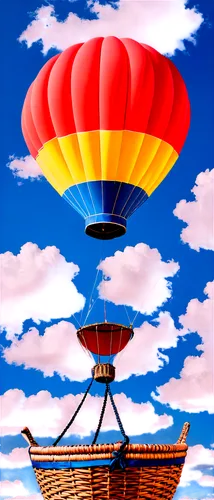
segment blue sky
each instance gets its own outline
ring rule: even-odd
[[[87,389],[87,357],[85,370],[75,376],[66,358],[67,340],[71,338],[70,353],[75,352],[75,332],[71,324],[77,325],[71,314],[71,301],[75,310],[81,307],[82,301],[80,294],[89,299],[100,258],[113,257],[105,263],[106,273],[109,277],[112,301],[107,302],[107,319],[124,324],[127,320],[124,307],[116,305],[118,301],[127,305],[129,314],[132,319],[138,310],[137,293],[118,296],[114,271],[115,251],[123,252],[116,259],[124,288],[134,290],[136,276],[131,268],[140,247],[138,286],[144,298],[149,290],[155,300],[136,318],[136,342],[132,348],[133,356],[139,356],[138,377],[128,350],[118,360],[121,376],[112,388],[126,423],[130,421],[130,415],[142,414],[142,424],[135,425],[137,436],[127,423],[132,442],[175,442],[184,421],[190,421],[191,429],[188,440],[191,451],[183,483],[177,490],[176,499],[198,499],[213,498],[213,471],[211,466],[214,458],[212,367],[212,282],[214,278],[213,252],[214,248],[212,219],[213,199],[213,159],[214,96],[213,33],[214,6],[207,0],[197,2],[194,15],[194,3],[163,2],[164,17],[172,28],[164,38],[160,35],[157,2],[153,2],[152,15],[148,4],[133,8],[132,13],[138,8],[139,27],[126,24],[127,35],[147,43],[150,34],[156,48],[164,53],[168,52],[185,80],[191,104],[191,127],[180,157],[172,171],[153,195],[130,219],[126,236],[102,243],[84,235],[84,221],[59,196],[43,178],[30,177],[30,169],[35,168],[23,139],[20,124],[21,111],[26,91],[42,66],[50,57],[63,48],[64,38],[55,34],[62,29],[71,44],[97,33],[107,23],[109,33],[118,35],[113,18],[122,9],[118,22],[124,23],[122,3],[100,1],[94,9],[84,1],[55,0],[49,4],[35,0],[30,0],[27,7],[14,1],[3,4],[4,34],[2,93],[4,97],[2,104],[1,189],[1,209],[2,299],[1,369],[2,376],[0,389],[2,397],[3,427],[1,440],[2,482],[2,497],[37,499],[38,488],[32,470],[23,453],[25,444],[20,434],[21,427],[29,424],[41,444],[51,443],[58,430],[51,433],[47,424],[46,435],[38,432],[50,414],[54,415],[61,402],[57,398],[73,395],[63,418],[69,419],[69,405],[78,402],[78,395]],[[103,319],[103,301],[98,298],[88,320],[92,323]],[[119,434],[114,430],[101,433],[100,441],[118,440]],[[97,386],[92,389],[90,404],[95,409],[97,395],[102,394],[102,387]],[[91,442],[89,425],[81,430],[81,442]],[[35,395],[38,414],[33,421],[30,398]],[[65,443],[79,442],[80,438],[76,433],[65,438]],[[28,355],[32,334],[33,327],[35,357]],[[155,282],[156,274],[162,286],[156,293],[150,285]],[[145,274],[143,252],[148,251],[149,267]],[[48,345],[52,334],[54,339],[52,357],[48,355]],[[180,200],[192,201],[181,210]],[[59,342],[64,353],[59,361],[58,349]],[[168,301],[165,283],[171,283]],[[76,14],[68,25],[68,15],[72,12]],[[125,247],[132,247],[130,255],[124,253]],[[55,299],[58,303],[58,310],[52,311]],[[87,24],[79,25],[79,18],[87,20]],[[24,245],[25,249],[20,258],[16,257]],[[42,398],[37,396],[40,391],[47,391]],[[44,309],[38,299],[44,296]],[[163,355],[169,357],[161,363],[159,358]],[[189,367],[183,373],[184,360]],[[81,313],[76,313],[77,320],[81,322]],[[84,364],[84,358],[79,357],[79,365]],[[79,272],[74,276],[76,269],[72,263],[79,267]],[[155,260],[151,249],[157,249]],[[23,32],[23,42],[17,40]],[[47,247],[57,247],[59,253]],[[95,287],[94,300],[99,295]],[[194,32],[194,43],[189,37]],[[147,362],[142,358],[147,351]],[[56,330],[47,330],[57,324]],[[47,28],[44,35],[42,24]],[[86,316],[87,304],[82,317]],[[203,343],[202,350],[196,348]],[[181,232],[187,226],[186,234]],[[164,415],[162,427],[160,418]]]

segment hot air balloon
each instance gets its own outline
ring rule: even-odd
[[[22,113],[22,126],[23,134],[31,155],[35,158],[48,181],[54,188],[85,220],[85,231],[88,235],[101,239],[110,239],[123,235],[126,231],[127,220],[148,198],[168,174],[179,156],[188,131],[190,120],[190,106],[185,83],[172,61],[148,46],[126,38],[107,37],[92,39],[84,43],[74,45],[49,60],[42,68],[27,92]]]

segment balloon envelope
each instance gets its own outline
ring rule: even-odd
[[[143,204],[168,174],[178,157],[185,140],[190,122],[190,106],[185,83],[172,61],[150,47],[129,39],[119,39],[114,37],[92,39],[85,43],[72,46],[60,54],[53,57],[43,66],[27,93],[22,112],[22,128],[24,137],[32,156],[36,159],[48,181],[58,192],[85,220],[86,233],[97,238],[108,239],[124,234],[126,230],[126,221],[139,206]]]

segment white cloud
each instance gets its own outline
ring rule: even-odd
[[[186,334],[185,329],[177,330],[175,327],[174,322],[169,313],[165,312],[166,313],[161,313],[156,321],[158,325],[154,325],[144,322],[142,326],[134,330],[134,336],[128,346],[128,348],[123,351],[115,358],[116,372],[116,380],[122,380],[126,379],[131,375],[144,375],[149,372],[156,372],[168,362],[168,356],[164,354],[159,350],[176,347],[180,337]]]
[[[199,486],[206,487],[213,487],[214,489],[214,477],[211,475],[205,475],[201,477],[198,482],[201,485]]]
[[[37,494],[27,494],[27,496],[16,496],[11,498],[7,498],[7,500],[43,500],[43,498],[41,494],[39,493],[35,493]]]
[[[1,431],[2,435],[15,435],[19,434],[22,428],[26,426],[30,428],[33,436],[46,437],[50,436],[55,437],[60,433],[70,419],[82,399],[83,394],[74,395],[70,394],[66,395],[62,398],[52,397],[48,391],[41,391],[37,394],[26,397],[23,391],[16,389],[11,389],[0,397],[0,402],[2,410]],[[167,428],[173,424],[173,418],[165,414],[160,415],[156,414],[153,406],[150,402],[144,403],[135,403],[123,393],[115,394],[115,402],[117,406],[125,429],[128,435],[140,435],[144,433],[156,433],[158,430]],[[67,432],[67,436],[74,434],[81,436],[89,436],[92,431],[95,431],[98,423],[98,416],[101,410],[103,398],[98,396],[92,396],[89,394],[82,409],[73,425]],[[110,404],[108,404],[107,409],[102,428],[103,431],[114,430],[118,430],[117,422]]]
[[[187,467],[191,467],[195,465],[206,463],[211,465],[213,464],[214,466],[214,450],[208,449],[210,448],[206,448],[201,444],[197,444],[194,446],[190,446],[188,449],[185,465]]]
[[[202,475],[202,474],[203,473],[198,470],[191,471],[184,469],[182,473],[180,482],[180,486],[189,486],[191,480],[192,481],[198,481]]]
[[[203,475],[200,471],[189,471],[184,469],[184,471],[182,473],[180,484],[180,486],[189,486],[192,480],[193,481],[197,481],[200,486],[205,486],[214,488],[214,477],[212,476]]]
[[[152,46],[162,53],[173,54],[176,49],[185,50],[184,41],[188,40],[194,43],[196,34],[203,21],[203,16],[198,11],[196,7],[188,8],[186,0],[164,0],[146,1],[122,0],[117,4],[119,9],[115,9],[110,5],[101,5],[97,2],[88,1],[88,6],[92,14],[97,14],[97,19],[89,20],[80,19],[76,14],[70,12],[67,18],[64,22],[57,19],[53,5],[44,6],[38,9],[35,14],[35,18],[22,33],[19,39],[20,42],[24,41],[30,48],[34,42],[42,41],[43,51],[46,54],[51,47],[55,47],[60,50],[64,50],[70,45],[88,40],[93,37],[114,35],[120,37],[126,37],[133,38],[141,43],[145,43]]]
[[[37,163],[31,155],[26,155],[28,156],[17,158],[19,157],[11,156],[9,158],[9,162],[7,166],[13,173],[14,177],[17,177],[23,179],[40,179],[43,175],[43,173]]]
[[[181,200],[176,206],[173,214],[188,225],[181,231],[181,239],[184,243],[188,243],[191,248],[198,251],[202,248],[208,250],[214,250],[214,168],[210,172],[207,168],[206,172],[202,172],[196,177],[195,185],[191,191],[195,195],[195,200],[187,202],[186,200]]]
[[[213,374],[213,331],[214,319],[213,312],[214,282],[208,282],[204,291],[208,298],[201,303],[198,299],[194,299],[189,302],[186,313],[179,318],[181,325],[190,332],[197,332],[200,337],[202,342],[196,347],[202,353],[200,357],[196,356],[189,356],[185,359],[183,368],[178,379],[172,378],[165,384],[157,388],[158,395],[152,394],[154,398],[164,404],[168,404],[174,409],[179,409],[186,412],[195,413],[206,411],[210,413],[214,413],[214,402],[213,393],[214,389]]]
[[[127,246],[123,252],[117,251],[114,256],[108,257],[98,266],[109,280],[103,280],[99,287],[100,296],[118,305],[125,305],[130,306],[135,310],[150,315],[167,301],[172,295],[171,282],[167,279],[173,277],[179,270],[179,264],[172,261],[164,262],[160,254],[157,249],[152,249],[147,245],[143,243],[139,243],[135,247]]]
[[[24,497],[26,498],[29,493],[28,491],[20,480],[16,480],[12,482],[7,480],[3,480],[5,481],[0,481],[0,496],[4,498],[11,496],[14,500],[14,497]]]
[[[206,448],[201,444],[197,444],[188,448],[187,456],[185,462],[185,468],[182,473],[181,479],[180,486],[189,486],[191,481],[196,481],[202,486],[211,486],[211,476],[203,475],[201,471],[199,470],[189,470],[189,467],[195,466],[197,465],[200,470],[200,465],[206,464],[210,466],[214,464],[214,453],[212,449]],[[187,499],[188,500],[192,500],[187,497],[183,497],[183,500]]]
[[[199,499],[200,498],[186,497],[188,496],[183,497],[179,497],[179,500],[210,500],[214,499],[214,496],[208,494],[207,496]]]
[[[10,346],[3,350],[3,356],[7,363],[11,364],[22,365],[27,369],[32,368],[43,371],[44,376],[52,376],[56,373],[63,379],[66,377],[71,380],[82,381],[89,378],[94,361],[82,350],[76,336],[76,331],[73,325],[68,322],[63,321],[45,329],[44,335],[40,335],[37,329],[33,328],[24,334],[20,340],[13,341]],[[116,380],[120,381],[126,379],[133,374],[136,375],[144,375],[150,371],[156,372],[168,362],[168,357],[159,350],[162,349],[168,349],[177,345],[178,339],[186,333],[184,329],[177,330],[169,313],[161,313],[156,321],[158,325],[153,325],[146,322],[139,328],[135,328],[135,334],[127,349],[122,352],[115,359],[116,369]]]
[[[28,452],[28,448],[15,448],[8,454],[0,453],[0,469],[21,469],[30,466],[31,464]]]
[[[13,255],[10,251],[0,255],[1,274],[0,278],[1,282],[1,308],[0,321],[1,327],[7,331],[8,339],[14,335],[22,332],[23,321],[32,318],[34,322],[38,323],[42,320],[47,322],[52,319],[63,318],[68,318],[73,314],[79,311],[83,308],[85,300],[83,296],[78,292],[72,280],[79,271],[79,267],[71,262],[67,262],[56,247],[50,247],[40,250],[36,244],[30,243],[26,243],[21,249],[19,255]]]
[[[93,360],[84,351],[77,340],[75,327],[69,322],[62,321],[45,329],[44,335],[40,335],[37,329],[33,328],[23,335],[21,339],[11,343],[10,347],[3,350],[3,355],[8,364],[24,365],[25,368],[33,368],[42,371],[45,376],[53,376],[56,372],[63,380],[65,376],[71,380],[82,381],[91,376],[91,369],[94,364]]]

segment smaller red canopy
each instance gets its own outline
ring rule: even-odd
[[[87,350],[94,354],[105,356],[109,356],[114,355],[123,350],[134,335],[133,328],[113,323],[105,322],[91,325],[84,326],[77,331],[77,335],[80,342]]]

